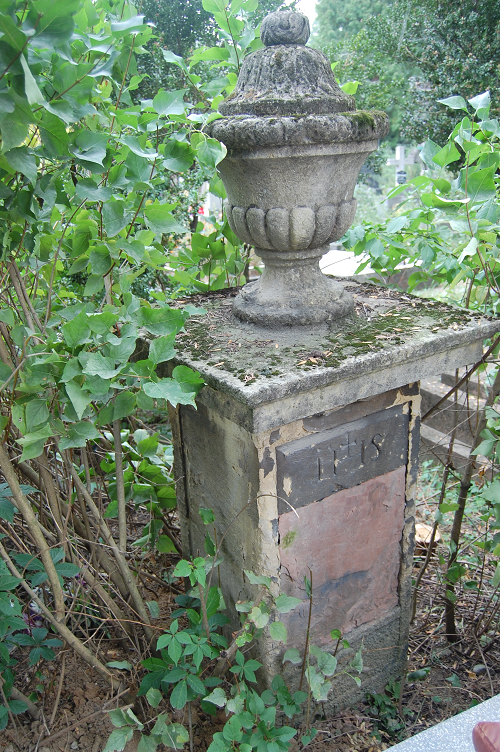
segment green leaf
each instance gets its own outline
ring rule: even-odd
[[[481,109],[484,109],[489,107],[491,103],[491,99],[489,89],[487,91],[474,97],[468,101],[476,112]]]
[[[124,204],[119,201],[109,201],[103,205],[102,214],[104,227],[109,238],[116,236],[120,231],[126,227],[129,221],[128,213],[127,216],[124,211]]]
[[[185,104],[183,100],[186,89],[171,91],[165,91],[161,88],[153,100],[153,106],[156,112],[161,116],[168,115],[182,115],[185,111]]]
[[[96,428],[90,421],[85,420],[69,426],[68,431],[68,437],[60,439],[60,449],[66,449],[71,448],[84,447],[89,440],[96,439],[100,436],[99,432]]]
[[[141,737],[138,743],[137,748],[137,752],[156,752],[158,745],[158,741],[152,736],[146,736],[143,734],[141,734]]]
[[[242,727],[241,721],[237,715],[233,715],[226,723],[223,729],[222,733],[225,740],[231,742],[237,742],[241,741],[243,736]]]
[[[228,0],[202,0],[203,9],[210,13],[215,13],[219,12],[223,13],[229,4]]]
[[[160,535],[157,540],[156,545],[157,550],[161,553],[176,553],[177,550],[172,540],[166,535]]]
[[[31,432],[32,429],[47,421],[49,417],[49,412],[45,400],[39,399],[34,399],[27,403],[25,410],[27,430]]]
[[[360,84],[360,82],[358,81],[349,81],[343,84],[342,84],[340,88],[347,94],[352,95],[356,94],[357,91]]]
[[[151,687],[146,694],[146,698],[150,706],[154,708],[158,707],[161,702],[163,698],[161,692],[156,689]]]
[[[172,707],[178,709],[182,709],[185,705],[187,701],[187,684],[186,680],[182,680],[175,686],[170,696],[170,703]]]
[[[286,651],[283,658],[283,663],[288,661],[295,665],[299,665],[302,661],[302,657],[297,648],[291,648]]]
[[[215,522],[215,516],[213,510],[201,507],[199,510],[199,514],[205,526],[206,525],[211,524]]]
[[[25,47],[27,41],[27,37],[14,21],[11,16],[6,14],[2,11],[0,15],[0,26],[1,40],[2,44],[6,43],[17,52],[21,52]],[[7,54],[11,55],[10,50]]]
[[[125,32],[126,34],[133,30],[141,30],[144,26],[144,15],[135,15],[126,20],[117,22],[111,22],[111,29],[113,36],[118,37],[123,36]]]
[[[186,577],[190,575],[192,570],[192,566],[189,561],[184,560],[180,560],[177,564],[175,568],[173,573],[175,577]]]
[[[271,624],[269,628],[272,639],[278,641],[282,642],[286,644],[287,638],[287,631],[286,627],[281,621],[276,621]]]
[[[167,63],[171,63],[176,65],[186,72],[188,71],[186,64],[183,59],[183,58],[177,55],[169,50],[162,50],[163,57]]]
[[[45,100],[27,63],[23,53],[20,57],[21,65],[23,69],[25,81],[25,91],[27,99],[30,105],[45,104]]]
[[[7,591],[14,590],[19,584],[22,580],[16,577],[8,575],[0,575],[0,591]]]
[[[106,150],[108,142],[108,136],[104,133],[96,133],[89,130],[83,130],[78,133],[75,142],[75,146],[70,148],[77,161],[84,167],[95,172],[101,172],[104,170],[103,161],[106,155]]]
[[[496,170],[495,166],[479,170],[469,173],[467,187],[467,191],[472,203],[484,202],[496,195],[496,190],[493,178]]]
[[[105,245],[93,248],[89,256],[89,269],[92,274],[100,277],[104,277],[110,269],[113,263],[108,250]]]
[[[125,670],[129,671],[133,669],[133,667],[131,663],[125,660],[123,661],[113,661],[106,663],[107,666],[121,670]]]
[[[189,144],[172,139],[166,145],[163,154],[163,167],[166,169],[177,172],[182,172],[190,168],[194,161],[194,154]]]
[[[336,657],[322,650],[315,645],[311,645],[310,650],[311,654],[315,656],[317,660],[317,668],[324,676],[331,676],[335,673],[337,665],[337,661]]]
[[[90,328],[87,315],[85,311],[82,311],[62,327],[62,331],[64,339],[69,348],[73,349],[89,341]]]
[[[12,523],[14,520],[14,516],[17,510],[16,507],[4,498],[0,498],[0,519],[6,520],[8,522]]]
[[[173,233],[182,234],[186,233],[186,228],[177,221],[170,211],[170,205],[166,204],[160,204],[158,198],[154,203],[147,206],[144,211],[146,218],[146,223],[151,230],[156,233],[164,233],[169,234]]]
[[[192,674],[188,674],[187,679],[187,683],[189,686],[196,694],[204,696],[206,691],[205,686],[202,680],[197,676]]]
[[[493,588],[497,588],[500,584],[500,563],[498,563],[496,567],[494,575],[491,581],[491,584]]]
[[[37,163],[34,155],[29,152],[27,148],[23,146],[9,150],[4,155],[10,166],[17,172],[24,174],[32,184],[36,184],[37,174]]]
[[[302,603],[301,599],[286,595],[282,593],[276,600],[275,604],[277,609],[281,613],[288,613],[301,603]]]
[[[66,384],[66,392],[72,404],[78,418],[80,421],[86,408],[91,402],[93,398],[93,395],[83,391],[81,387],[76,382],[72,381]]]
[[[464,98],[460,96],[452,96],[447,98],[436,100],[440,103],[452,109],[461,109],[467,111],[467,104]]]
[[[230,53],[228,49],[221,47],[211,47],[211,48],[199,50],[195,50],[191,58],[191,65],[194,66],[197,62],[202,61],[227,60],[230,58]]]
[[[160,614],[159,606],[157,601],[147,601],[146,604],[150,613],[151,617],[151,618],[155,619],[159,618]]]
[[[112,197],[112,189],[104,186],[98,186],[95,181],[90,178],[81,178],[75,187],[75,195],[81,200],[99,201],[106,202]]]
[[[72,17],[79,9],[80,5],[79,0],[39,0],[32,4],[28,17],[28,22],[35,31],[35,37],[30,41],[33,46],[44,48],[60,47],[70,40],[74,29],[74,22]]]
[[[120,142],[127,146],[137,156],[152,160],[159,155],[152,149],[143,149],[137,137],[129,136],[124,136],[120,138]]]
[[[361,673],[363,669],[362,648],[360,648],[356,653],[354,657],[350,662],[350,666],[359,673]]]
[[[460,158],[460,154],[458,150],[452,141],[448,141],[445,146],[432,157],[432,159],[435,163],[441,167],[445,167],[451,163],[456,161]]]
[[[155,399],[164,399],[170,402],[174,406],[178,404],[192,405],[195,406],[195,399],[198,393],[204,384],[203,379],[195,372],[185,366],[177,366],[173,372],[173,378],[169,378],[161,379],[157,382],[148,382],[144,383],[143,388],[144,392],[149,396]]]
[[[411,682],[420,681],[426,679],[431,670],[429,666],[425,668],[415,670],[417,671],[410,672],[407,676],[407,681]]]
[[[109,379],[113,378],[119,374],[124,366],[114,368],[114,360],[103,356],[100,352],[88,353],[90,352],[79,353],[79,359],[82,366],[83,373],[90,375],[95,375],[99,376],[103,379]]]
[[[390,234],[398,232],[405,227],[408,222],[408,218],[405,216],[400,216],[394,218],[390,220],[387,226],[387,232]]]
[[[127,742],[132,739],[134,729],[129,726],[122,726],[124,727],[114,729],[109,738],[105,746],[103,752],[121,752],[124,748]]]
[[[174,346],[175,340],[175,334],[158,338],[152,341],[149,351],[149,358],[155,365],[172,359],[176,353]]]
[[[465,257],[470,256],[474,256],[477,250],[478,246],[478,240],[474,237],[472,237],[466,246],[462,251],[457,262],[462,263]]]
[[[68,562],[64,562],[59,564],[56,564],[55,568],[57,572],[61,577],[65,577],[69,578],[77,576],[81,570],[78,566]]]
[[[210,702],[214,704],[218,707],[224,707],[227,702],[227,698],[224,690],[220,687],[216,687],[211,694],[207,695],[204,699],[204,701]]]
[[[0,309],[0,321],[5,323],[12,328],[15,324],[15,320],[13,312],[11,309]]]
[[[113,421],[120,420],[133,412],[135,405],[135,395],[130,391],[120,391],[117,395],[114,401],[113,416]]]
[[[226,155],[227,151],[224,145],[215,139],[209,138],[199,132],[195,132],[191,138],[191,147],[196,150],[196,156],[200,163],[212,169],[216,167],[218,163],[222,161]]]

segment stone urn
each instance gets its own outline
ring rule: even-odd
[[[353,222],[356,206],[353,192],[361,166],[389,129],[387,114],[377,111],[356,111],[354,98],[344,93],[336,82],[327,57],[319,51],[305,46],[310,34],[308,18],[299,13],[286,10],[269,14],[262,22],[261,37],[265,47],[247,56],[243,62],[235,90],[218,108],[223,117],[208,125],[208,133],[226,145],[227,155],[218,167],[227,193],[226,213],[230,227],[242,241],[253,246],[266,265],[260,280],[246,284],[235,299],[233,309],[238,319],[269,327],[319,324],[336,320],[350,313],[354,307],[353,299],[340,284],[320,272],[319,261],[332,241],[339,240]]]

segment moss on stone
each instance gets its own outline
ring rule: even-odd
[[[374,116],[374,112],[361,110],[349,113],[342,113],[342,115],[355,124],[360,128],[366,127],[375,128],[376,126],[376,121]]]
[[[185,331],[178,336],[178,362],[187,362],[202,373],[210,384],[208,367],[226,373],[246,386],[260,380],[279,379],[294,372],[299,374],[320,369],[336,369],[346,360],[358,358],[403,344],[421,341],[429,334],[460,328],[478,317],[473,314],[451,306],[366,284],[352,287],[359,301],[358,312],[333,325],[327,334],[324,330],[317,339],[310,333],[302,339],[299,330],[292,346],[290,337],[278,330],[260,333],[254,337],[233,318],[229,308],[220,306],[220,297],[207,295],[192,301],[208,310],[205,317],[193,317],[186,322]],[[370,302],[380,299],[384,301],[383,305]]]

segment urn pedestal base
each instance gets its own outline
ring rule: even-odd
[[[292,596],[301,600],[295,609],[285,614],[272,613],[287,626],[287,646],[273,639],[267,627],[258,639],[253,652],[262,665],[257,674],[260,684],[270,686],[274,675],[281,673],[294,691],[300,683],[301,665],[283,664],[286,649],[297,648],[302,656],[309,623],[311,644],[335,653],[331,630],[340,629],[352,647],[336,653],[342,671],[362,644],[364,665],[359,688],[347,675],[338,675],[324,708],[328,714],[363,699],[366,692],[381,692],[389,680],[400,678],[405,666],[412,596],[412,564],[420,400],[418,380],[480,360],[483,340],[498,331],[498,322],[481,319],[467,312],[391,290],[350,280],[343,282],[357,303],[348,325],[270,328],[237,320],[231,311],[232,296],[223,290],[195,298],[207,313],[188,319],[175,364],[187,365],[200,372],[206,383],[196,399],[197,409],[183,404],[170,409],[177,497],[184,555],[200,556],[207,532],[199,510],[213,509],[217,539],[221,544],[220,582],[228,614],[227,637],[240,628],[237,601],[255,598],[259,589],[246,579],[244,569],[270,578],[273,597]],[[313,571],[311,622],[304,579]]]
[[[323,274],[319,267],[319,259],[328,251],[328,245],[316,249],[282,252],[256,249],[256,253],[262,258],[266,266],[260,280],[246,284],[233,303],[233,311],[240,320],[269,327],[282,326],[312,325],[335,321],[342,318],[354,310],[354,301],[351,295],[345,291],[342,285]]]

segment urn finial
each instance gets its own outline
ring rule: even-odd
[[[335,79],[329,60],[321,51],[305,46],[309,36],[309,22],[302,14],[285,9],[270,14],[262,21],[261,36],[265,46],[245,56],[234,92],[218,107],[222,117],[207,125],[207,132],[227,146],[227,155],[218,167],[227,192],[226,217],[233,232],[244,242],[253,246],[266,265],[261,278],[245,286],[234,301],[233,312],[242,320],[263,326],[315,325],[339,319],[354,311],[354,301],[341,285],[321,273],[318,263],[332,241],[338,240],[351,225],[357,207],[353,192],[361,165],[389,130],[387,114],[380,112],[356,112],[354,98],[343,91]]]
[[[308,18],[302,14],[291,10],[281,10],[267,15],[263,20],[261,26],[261,40],[266,47],[277,45],[305,45],[309,39],[310,33],[310,27]]]

